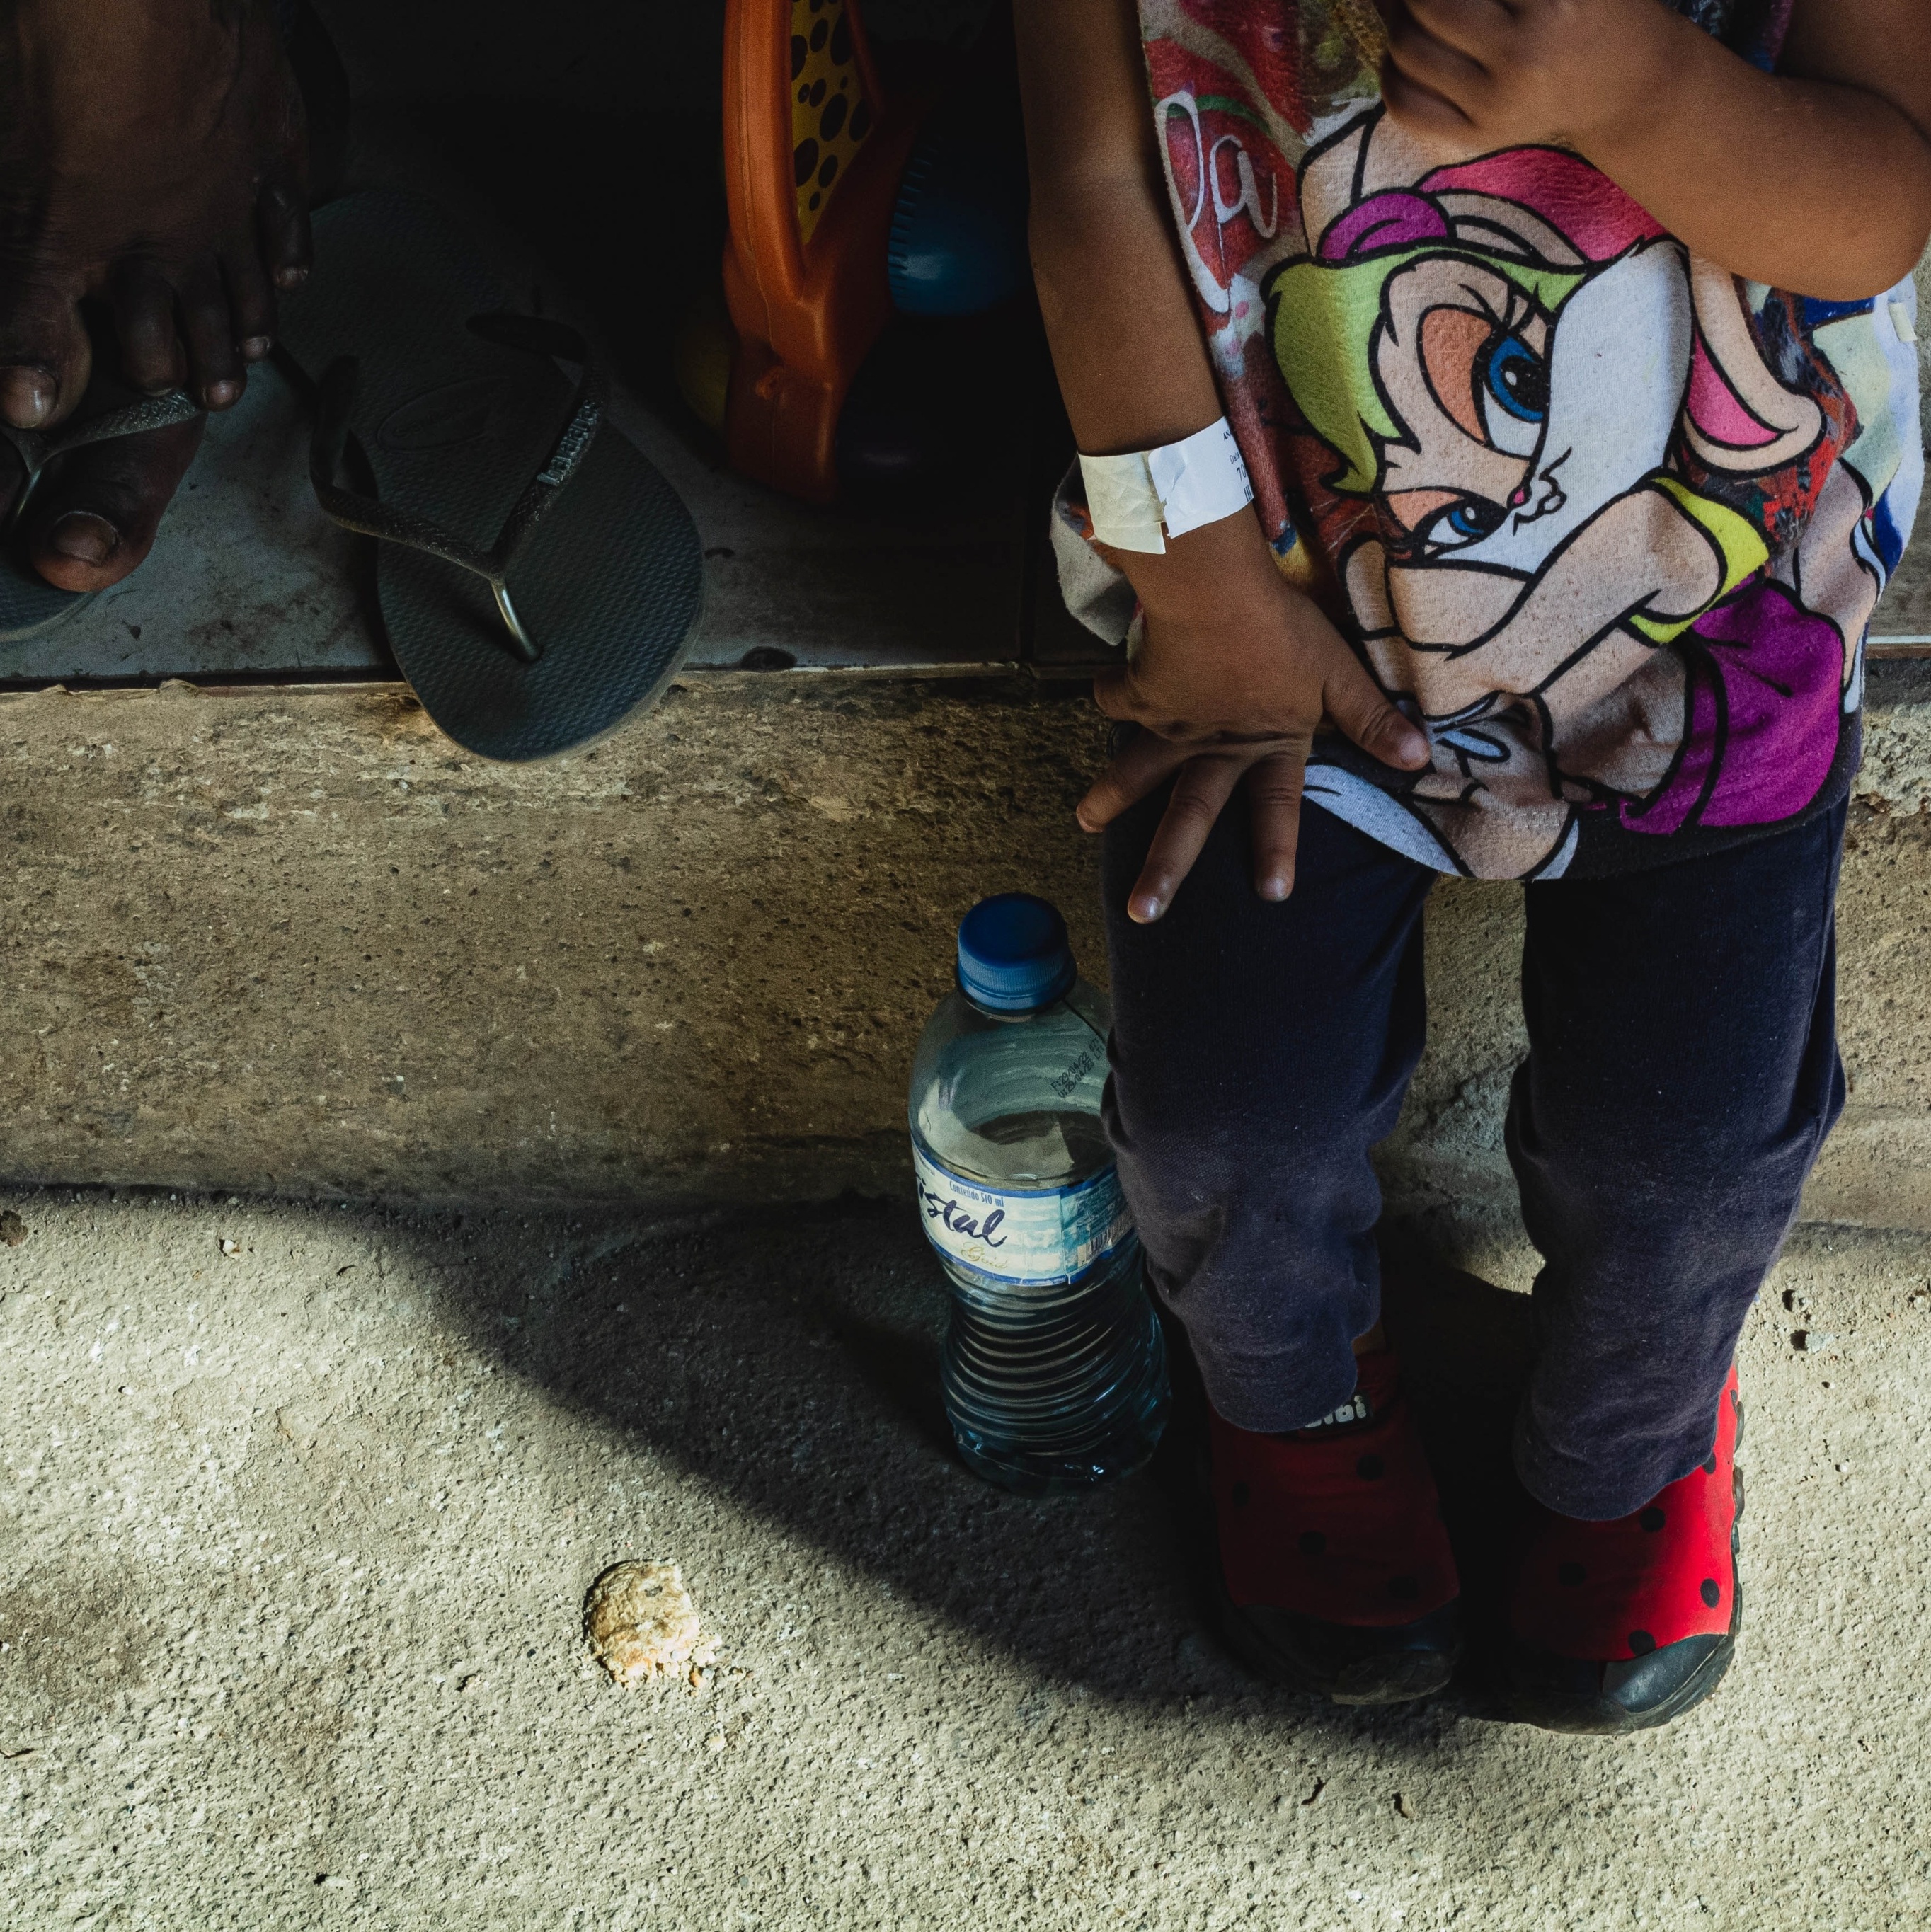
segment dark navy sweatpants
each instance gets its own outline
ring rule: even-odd
[[[1709,1455],[1719,1396],[1743,1319],[1794,1220],[1803,1183],[1843,1100],[1834,1029],[1834,896],[1845,814],[1842,808],[1737,849],[1609,878],[1527,885],[1521,987],[1530,1050],[1513,1078],[1506,1136],[1527,1228],[1545,1262],[1533,1292],[1538,1358],[1516,1430],[1516,1466],[1530,1493],[1558,1512],[1596,1520],[1626,1515]],[[1355,1388],[1352,1342],[1378,1319],[1377,1188],[1368,1150],[1392,1129],[1425,1039],[1422,908],[1436,875],[1311,806],[1303,813],[1296,890],[1278,905],[1253,892],[1245,813],[1236,798],[1164,920],[1138,927],[1123,909],[1166,799],[1161,792],[1121,819],[1107,836],[1104,872],[1115,1022],[1108,1120],[1155,1286],[1188,1331],[1215,1408],[1236,1426],[1266,1432],[1301,1426],[1343,1405]]]

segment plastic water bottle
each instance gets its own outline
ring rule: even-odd
[[[1077,977],[1063,920],[1052,904],[1029,895],[1009,894],[981,902],[960,925],[957,984],[926,1027],[914,1064],[908,1110],[919,1204],[926,1232],[952,1285],[953,1306],[941,1360],[944,1402],[962,1458],[981,1475],[1011,1489],[1033,1494],[1083,1488],[1138,1468],[1154,1451],[1164,1421],[1169,1383],[1162,1334],[1142,1280],[1141,1257],[1101,1117],[1110,1016],[1104,999]]]

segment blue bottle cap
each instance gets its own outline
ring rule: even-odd
[[[958,933],[958,981],[962,991],[976,1004],[993,1012],[1017,1013],[1039,1009],[1060,998],[1073,986],[1077,974],[1065,926],[1059,911],[1048,902],[1027,893],[1008,893],[983,899],[962,920]]]

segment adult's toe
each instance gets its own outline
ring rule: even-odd
[[[218,263],[211,260],[195,266],[182,279],[179,291],[181,316],[187,340],[189,388],[203,406],[213,411],[228,408],[239,399],[245,387],[245,370],[225,283]]]
[[[26,469],[16,450],[3,439],[0,439],[0,528],[4,528],[25,479]]]
[[[187,377],[187,359],[176,328],[174,287],[156,263],[133,258],[120,265],[114,279],[113,311],[123,374],[128,382],[150,394],[160,394],[181,386]]]
[[[77,306],[65,298],[27,284],[6,291],[0,284],[0,418],[20,430],[45,430],[71,412],[85,394],[92,369],[92,346]]]
[[[152,548],[162,517],[200,444],[205,420],[199,418],[158,430],[83,447],[51,464],[28,508],[26,539],[35,568],[47,582],[75,592],[103,590],[123,580],[144,560]]]
[[[299,186],[290,182],[275,181],[264,185],[257,202],[257,222],[261,255],[276,288],[285,290],[297,288],[306,280],[312,266],[313,245],[306,198]]]
[[[222,264],[236,344],[245,362],[254,363],[266,358],[272,347],[277,321],[275,292],[252,236],[224,254]]]

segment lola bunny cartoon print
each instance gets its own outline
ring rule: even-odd
[[[1353,0],[1141,0],[1154,110],[1177,224],[1221,385],[1281,568],[1328,604],[1387,691],[1427,724],[1436,755],[1420,775],[1395,772],[1325,735],[1308,772],[1308,795],[1385,842],[1442,870],[1500,878],[1617,870],[1785,824],[1837,801],[1855,766],[1862,638],[1914,516],[1922,473],[1911,285],[1869,302],[1825,304],[1743,283],[1689,252],[1587,162],[1555,148],[1461,154],[1424,147],[1386,118],[1376,89],[1379,20]],[[1767,65],[1782,28],[1776,9],[1698,3],[1683,10]],[[1089,622],[1111,610],[1091,568],[1063,572]],[[1061,556],[1084,519],[1063,503]]]

